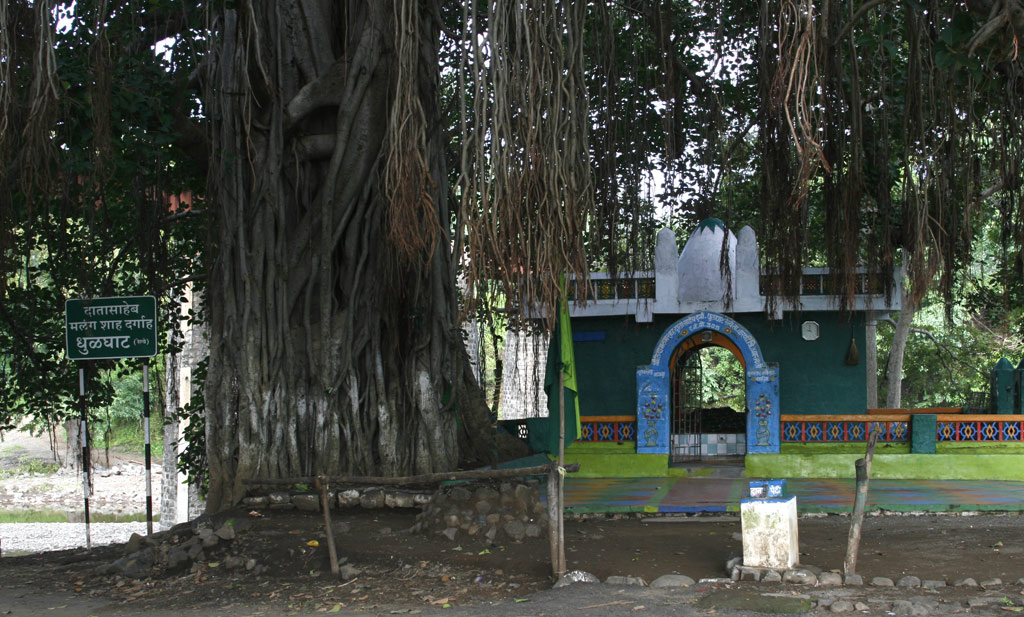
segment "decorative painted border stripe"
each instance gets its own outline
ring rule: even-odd
[[[909,442],[909,423],[905,420],[876,420],[877,416],[867,421],[862,415],[860,420],[816,421],[798,421],[783,419],[781,423],[781,442],[786,443],[842,443],[866,441],[867,435],[877,426],[881,428],[880,442]]]
[[[879,440],[885,442],[907,442],[910,438],[910,414],[858,415],[802,415],[790,414],[781,416],[781,442],[786,443],[833,443],[864,442],[875,425],[880,426],[882,430]],[[1024,415],[981,415],[937,414],[936,440],[940,442],[1024,442]]]
[[[636,427],[635,418],[628,416],[590,416],[581,418],[581,434],[578,441],[589,442],[609,442],[636,441]]]
[[[936,440],[942,442],[1019,442],[1024,441],[1024,420],[1018,419],[1006,420],[1004,415],[1002,419],[989,419],[993,416],[965,416],[961,419],[937,421]]]

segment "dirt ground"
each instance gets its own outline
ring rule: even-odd
[[[552,586],[548,539],[544,537],[489,546],[483,537],[460,536],[453,542],[438,534],[411,534],[418,510],[367,510],[357,508],[334,512],[335,538],[342,561],[357,570],[348,580],[331,574],[322,514],[263,510],[258,517],[243,509],[223,513],[208,521],[214,528],[232,519],[237,537],[206,552],[205,560],[191,571],[136,579],[97,573],[97,569],[125,555],[124,545],[0,558],[0,587],[31,587],[82,594],[131,607],[171,609],[235,606],[255,601],[282,611],[325,612],[382,606],[437,607],[476,604],[524,597]],[[1024,576],[1024,518],[1017,514],[870,516],[865,522],[857,569],[868,581],[873,575],[897,579],[906,574],[949,581],[970,576],[979,581],[997,577],[1009,584]],[[696,579],[726,576],[725,562],[742,553],[738,518],[717,516],[659,517],[589,515],[565,520],[568,569],[584,570],[604,579],[611,575],[639,575],[649,582],[664,574],[679,573]],[[840,570],[846,550],[849,518],[833,515],[802,518],[799,524],[801,562],[827,570]],[[251,570],[225,567],[231,556],[259,565]]]
[[[95,574],[96,568],[125,554],[121,545],[0,559],[0,579],[6,585],[32,584],[55,591],[71,591],[144,607],[219,607],[260,599],[260,604],[313,611],[341,607],[466,605],[503,598],[521,598],[551,586],[549,548],[545,538],[488,547],[487,543],[408,533],[417,512],[388,510],[371,511],[355,509],[336,514],[338,555],[360,571],[347,581],[331,575],[321,515],[294,512],[271,512],[253,519],[243,510],[218,515],[215,525],[230,517],[236,519],[238,536],[229,546],[208,552],[205,564],[194,572],[156,578],[133,579]],[[1022,521],[1018,515],[948,516],[874,516],[866,521],[858,564],[859,574],[894,578],[913,573],[922,579],[999,578],[1008,583],[1024,575]],[[568,568],[588,571],[603,579],[612,574],[643,576],[648,582],[663,574],[676,572],[695,578],[724,576],[726,559],[741,553],[738,522],[728,520],[608,518],[566,521]],[[800,519],[801,561],[827,570],[841,568],[849,519],[833,516]],[[259,574],[240,568],[231,571],[221,566],[230,554],[253,560],[267,568]]]

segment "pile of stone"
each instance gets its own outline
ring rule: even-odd
[[[891,578],[878,576],[865,580],[860,574],[842,574],[832,571],[823,571],[819,568],[807,564],[784,570],[746,566],[739,564],[732,564],[733,559],[726,567],[730,572],[730,581],[747,581],[829,587],[834,586],[861,587],[866,585],[878,588],[913,588],[936,589],[947,587],[978,588],[988,589],[1004,585],[1000,578],[985,579],[979,582],[969,576],[949,581],[943,580],[924,579],[911,575],[906,575],[895,581]],[[1020,578],[1017,584],[1024,584],[1024,578]]]
[[[109,564],[105,564],[98,569],[98,575],[117,575],[133,578],[142,578],[194,570],[207,560],[207,554],[215,549],[221,552],[229,547],[236,536],[242,521],[234,519],[215,527],[208,521],[184,523],[175,526],[168,530],[148,536],[133,534],[125,545],[124,556]],[[227,569],[244,568],[258,574],[265,568],[253,560],[229,552],[223,559],[223,566]]]
[[[427,491],[418,491],[402,489],[387,489],[379,487],[365,487],[328,491],[328,504],[331,509],[358,507],[369,509],[390,508],[405,508],[422,507],[431,501],[432,493]],[[277,491],[264,495],[250,496],[242,499],[242,506],[252,509],[293,510],[320,512],[322,500],[320,493],[301,490],[295,491]]]
[[[508,541],[520,542],[528,538],[543,537],[547,532],[548,516],[541,500],[540,483],[534,479],[523,481],[488,482],[466,483],[440,489],[417,519],[412,532],[441,534],[453,542],[459,537],[477,538],[489,544],[496,544]]]

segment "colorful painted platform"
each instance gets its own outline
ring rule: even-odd
[[[741,499],[746,496],[748,479],[715,478],[575,478],[566,478],[565,493],[567,511],[579,513],[619,512],[678,513],[719,512],[738,512]],[[877,480],[870,481],[867,510],[948,512],[953,511],[1024,511],[1024,482],[947,480]],[[798,510],[803,513],[821,512],[830,513],[850,512],[854,500],[855,484],[853,479],[798,479],[787,479],[787,494],[797,496]]]

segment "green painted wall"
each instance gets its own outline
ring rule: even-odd
[[[780,405],[782,414],[848,414],[865,412],[867,401],[866,390],[865,333],[863,313],[844,316],[834,312],[806,312],[797,317],[788,315],[780,322],[768,322],[759,314],[741,314],[733,317],[751,332],[759,344],[766,361],[778,363],[780,372]],[[817,341],[803,341],[800,332],[800,324],[808,320],[819,322],[820,336]],[[855,339],[860,361],[854,366],[844,364],[851,340]]]
[[[833,312],[806,312],[798,319],[787,317],[778,322],[768,322],[759,314],[730,315],[750,331],[757,340],[766,361],[778,363],[780,371],[780,405],[784,414],[864,413],[866,406],[866,378],[864,326],[863,315],[857,314],[846,320]],[[649,363],[654,348],[665,329],[681,317],[660,315],[648,324],[637,324],[633,316],[573,318],[573,332],[605,332],[605,341],[578,341],[574,344],[581,415],[635,415],[636,397],[635,368]],[[818,321],[821,337],[815,341],[804,341],[800,335],[800,324],[806,320]],[[861,356],[857,366],[846,365],[845,361],[851,338],[855,339]]]

